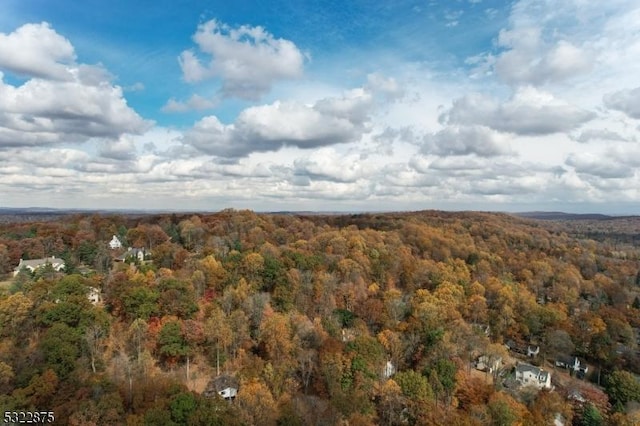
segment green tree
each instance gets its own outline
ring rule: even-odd
[[[197,405],[196,409],[190,413],[187,424],[190,426],[236,426],[241,424],[235,406],[227,401],[217,397],[212,398],[198,397],[196,399]]]
[[[63,323],[73,328],[84,327],[90,322],[92,314],[92,305],[85,296],[78,296],[74,295],[69,297],[62,301],[58,301],[58,303],[48,303],[42,304],[39,308],[40,312],[38,316],[39,322],[45,325],[52,325],[56,323]]]
[[[413,370],[400,371],[394,376],[394,380],[399,386],[405,396],[416,401],[428,401],[433,400],[433,392],[427,378],[421,374]]]
[[[441,394],[448,399],[450,399],[456,387],[456,378],[457,366],[451,361],[444,358],[439,358],[434,365],[430,368],[425,369],[424,374],[430,378],[430,382],[437,397],[440,392]]]
[[[144,426],[178,426],[178,424],[171,419],[171,412],[167,409],[161,406],[156,406],[146,411],[144,417]]]
[[[353,372],[360,372],[370,379],[377,379],[381,375],[386,357],[384,347],[374,337],[368,336],[359,336],[354,340],[347,344],[346,352],[352,352],[353,356],[351,364],[351,368]]]
[[[158,306],[157,302],[159,298],[159,294],[155,289],[144,286],[136,286],[127,290],[122,298],[123,307],[128,318],[140,318],[147,321],[150,317],[158,314]]]
[[[58,377],[65,378],[74,370],[76,361],[80,353],[79,349],[81,339],[77,330],[70,327],[64,323],[56,323],[48,330],[44,334],[40,342],[40,347],[47,363],[56,373]]]
[[[588,402],[584,407],[581,418],[579,421],[579,426],[602,426],[604,423],[604,419],[602,415],[598,409],[592,404]]]
[[[181,392],[173,396],[173,397],[169,404],[169,408],[171,413],[171,417],[174,422],[179,425],[190,425],[188,421],[190,417],[197,409],[197,400],[193,393],[186,392]]]
[[[619,370],[617,370],[607,376],[605,383],[605,390],[609,396],[614,407],[618,411],[622,411],[626,403],[630,401],[640,401],[640,383],[630,372]]]
[[[158,354],[166,361],[172,363],[181,359],[189,354],[189,348],[186,340],[182,334],[180,323],[176,321],[172,321],[165,324],[160,331],[157,341]]]

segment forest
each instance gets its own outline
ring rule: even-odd
[[[77,213],[40,220],[2,220],[0,224],[0,413],[53,412],[54,424],[91,425],[640,425],[640,217],[601,221],[536,220],[499,213],[430,211],[369,214],[266,214],[228,209],[216,213],[139,215]],[[521,378],[523,370],[551,380],[544,385]],[[569,357],[582,367],[569,368],[557,360]]]

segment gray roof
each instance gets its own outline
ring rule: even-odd
[[[522,372],[531,372],[537,375],[541,372],[539,368],[532,365],[522,363],[516,366],[516,370]]]
[[[579,359],[577,357],[573,356],[561,355],[556,360],[557,362],[561,362],[565,364],[572,365],[576,362],[576,360],[580,363]]]
[[[210,380],[203,393],[203,395],[209,397],[214,395],[227,388],[234,388],[237,390],[239,386],[239,381],[235,377],[225,374],[224,374]]]
[[[24,267],[38,268],[38,267],[46,265],[47,263],[52,264],[64,264],[64,260],[59,258],[53,257],[44,258],[25,260],[21,259],[17,269]]]
[[[518,371],[522,373],[526,372],[530,372],[536,376],[537,376],[539,380],[544,381],[546,381],[547,377],[550,373],[540,368],[536,367],[532,365],[522,363],[516,366],[516,371]]]

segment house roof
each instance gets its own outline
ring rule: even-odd
[[[239,383],[237,379],[229,375],[221,375],[213,379],[213,383],[217,391],[221,391],[229,387],[234,388],[238,388]]]
[[[119,256],[114,259],[121,261],[125,261],[128,257],[132,256],[133,257],[138,257],[140,253],[143,256],[145,256],[146,252],[144,248],[129,248],[126,252]]]
[[[212,396],[215,394],[217,394],[225,389],[230,388],[238,389],[239,385],[239,381],[234,377],[227,374],[223,374],[209,381],[203,393],[204,396]]]
[[[540,368],[536,367],[532,365],[522,363],[516,366],[516,371],[519,371],[521,373],[529,372],[538,377],[538,379],[542,381],[546,381],[549,374],[550,373]]]
[[[578,364],[580,362],[578,358],[574,356],[562,355],[556,358],[557,363],[558,362],[561,362],[565,364],[573,365],[577,360]]]
[[[36,268],[45,265],[49,263],[53,265],[56,264],[64,264],[64,260],[59,258],[53,257],[49,257],[47,258],[34,259],[26,260],[21,260],[18,266],[18,269],[23,267],[27,267]]]

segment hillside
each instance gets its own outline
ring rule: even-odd
[[[637,218],[541,220],[496,213],[426,211],[370,214],[259,214],[249,211],[227,210],[210,214],[75,214],[42,220],[0,223],[0,269],[7,281],[0,303],[0,407],[6,410],[53,410],[60,424],[259,424],[263,425],[548,424],[559,417],[567,424],[587,424],[595,415],[610,424],[626,425],[639,420],[640,374],[640,248]],[[553,392],[523,385],[514,366],[526,364],[550,373]],[[64,260],[65,269],[57,273],[50,265],[11,275],[20,259],[37,259],[51,256]],[[572,371],[555,365],[555,361],[566,356],[578,357],[586,369]],[[218,383],[238,391],[231,404],[216,394]],[[477,371],[479,357],[486,365],[499,361],[491,372]],[[122,248],[108,248],[115,235]],[[528,357],[527,348],[537,347],[540,353]],[[90,302],[88,296],[99,292],[100,301]]]

